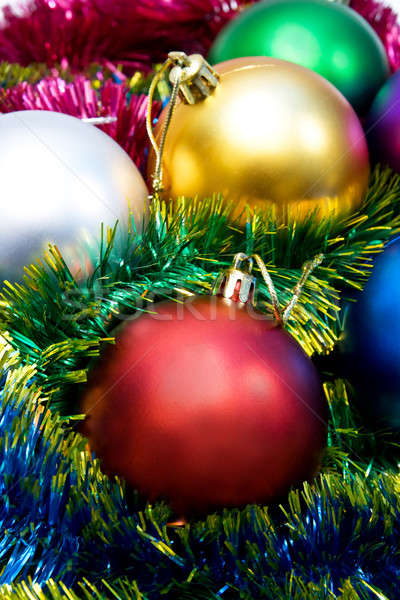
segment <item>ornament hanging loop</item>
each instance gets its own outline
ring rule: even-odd
[[[324,258],[324,254],[319,254],[311,260],[303,264],[302,270],[302,274],[294,289],[292,298],[285,308],[283,314],[283,323],[286,324],[289,319],[294,307],[297,303],[299,299],[303,289],[304,285],[309,277],[316,267],[318,267],[322,262]]]
[[[316,267],[318,267],[322,262],[324,258],[324,254],[319,254],[312,259],[303,264],[301,277],[294,288],[292,298],[282,311],[276,291],[270,275],[263,261],[259,255],[254,254],[253,257],[256,261],[268,289],[272,303],[274,315],[278,323],[285,327],[295,306],[299,300],[304,286],[306,282]]]
[[[300,298],[304,285],[314,270],[316,268],[321,264],[324,258],[324,254],[318,254],[312,259],[303,264],[302,269],[302,273],[300,278],[293,290],[293,296],[283,310],[281,308],[274,284],[264,262],[259,255],[254,254],[253,257],[257,263],[266,285],[269,292],[273,308],[274,315],[278,323],[283,326],[286,326],[293,310]]]
[[[162,180],[163,176],[162,161],[166,138],[176,105],[179,97],[187,104],[195,104],[209,96],[219,84],[219,75],[200,54],[196,54],[188,56],[183,52],[169,52],[168,58],[154,77],[150,86],[146,119],[146,127],[148,135],[156,156],[156,164],[152,178],[153,182],[153,193],[157,196],[162,192],[163,188]],[[169,68],[171,68],[169,79],[173,87],[169,103],[169,107],[160,139],[159,145],[153,132],[152,105],[157,84]]]
[[[293,290],[293,296],[282,311],[279,300],[274,284],[263,260],[257,253],[250,256],[243,253],[239,253],[234,256],[232,266],[228,269],[220,273],[217,278],[213,290],[213,295],[222,295],[224,298],[245,303],[249,301],[254,305],[254,295],[256,284],[256,278],[252,275],[253,263],[253,259],[257,264],[268,290],[272,304],[274,317],[279,325],[286,326],[291,314],[301,295],[304,286],[314,269],[320,265],[324,258],[324,254],[319,254],[311,260],[303,264],[301,276]],[[247,264],[246,268],[242,265]]]
[[[154,172],[152,177],[153,185],[153,192],[156,196],[161,193],[163,188],[162,183],[162,160],[166,137],[168,130],[177,101],[180,82],[180,72],[176,71],[176,80],[172,92],[169,104],[169,108],[164,128],[161,137],[159,146],[153,132],[152,111],[152,106],[156,87],[162,76],[171,65],[172,61],[168,58],[153,79],[149,91],[148,103],[146,119],[146,127],[148,135],[156,156],[156,163]]]
[[[243,263],[246,262],[248,266],[247,269],[247,274],[251,274],[253,267],[253,260],[251,256],[247,256],[247,255],[243,253],[239,253],[235,255],[232,267],[232,269],[237,270],[235,269],[240,269]]]
[[[270,296],[273,309],[274,316],[276,320],[280,325],[284,325],[285,323],[283,320],[282,312],[281,310],[279,301],[274,284],[264,262],[258,254],[254,254],[253,257],[257,264],[259,268],[263,278],[268,290]]]

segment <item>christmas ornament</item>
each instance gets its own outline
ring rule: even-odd
[[[250,272],[239,270],[238,263],[248,258],[238,254],[232,269],[218,279],[215,289],[219,296],[193,297],[181,302],[166,301],[156,304],[153,311],[125,324],[116,339],[116,345],[110,348],[92,374],[83,402],[83,410],[87,416],[83,427],[91,448],[101,459],[103,467],[109,472],[120,475],[152,500],[166,498],[177,513],[185,516],[227,506],[238,506],[255,502],[269,502],[287,493],[289,487],[313,476],[318,468],[326,437],[326,404],[316,369],[298,344],[282,327],[297,300],[306,277],[320,261],[319,257],[304,268],[303,276],[290,304],[282,315],[272,283],[264,265],[263,271],[275,308],[276,320],[258,312],[251,305],[255,282]]]
[[[389,165],[395,170],[400,172],[400,72],[396,72],[384,85],[377,95],[372,105],[366,121],[365,128],[367,134],[367,138],[372,158],[377,162]]]
[[[170,103],[161,114],[154,136],[151,130],[151,114],[148,115],[148,131],[155,151],[150,158],[149,171],[156,191],[163,190],[163,198],[186,197],[209,197],[219,192],[236,205],[238,215],[247,207],[267,210],[272,206],[279,221],[303,220],[313,211],[317,218],[332,217],[339,218],[358,209],[367,186],[369,170],[367,146],[359,120],[349,104],[327,81],[309,70],[285,61],[262,57],[244,58],[225,62],[212,69],[200,55],[188,56],[173,52],[155,81],[174,63],[170,78],[174,85]]]
[[[346,375],[354,384],[360,409],[376,428],[386,427],[400,431],[400,280],[399,276],[400,264],[400,238],[395,238],[375,260],[373,271],[363,291],[356,302],[349,305],[346,310],[343,339],[341,345],[342,356]]]
[[[0,279],[19,280],[23,273],[23,267],[42,256],[49,243],[56,244],[74,273],[85,267],[88,249],[98,252],[102,222],[106,231],[107,226],[114,227],[117,219],[120,223],[120,236],[126,232],[129,221],[129,204],[136,225],[139,229],[142,223],[147,192],[144,182],[138,170],[125,152],[108,136],[92,125],[86,124],[71,116],[45,111],[21,111],[0,116],[0,177],[2,188],[2,204],[0,226]]]
[[[390,73],[389,65],[383,44],[371,26],[363,18],[350,8],[339,3],[322,0],[270,0],[257,3],[241,13],[222,30],[211,49],[209,59],[212,64],[239,57],[265,55],[290,61],[316,71],[339,89],[357,112],[364,113],[368,108],[374,96]]]
[[[68,81],[57,76],[41,78],[39,82],[31,83],[27,81],[9,87],[3,91],[0,97],[0,112],[6,113],[24,110],[44,110],[63,113],[80,118],[114,116],[114,121],[100,125],[101,129],[116,141],[128,154],[138,168],[142,168],[147,162],[146,154],[148,145],[148,139],[145,123],[148,98],[145,94],[137,95],[132,93],[130,86],[116,83],[109,79],[103,81],[100,89],[95,89],[93,79],[79,75],[74,77],[74,81]],[[156,101],[153,105],[153,111],[156,115],[161,108],[161,102]],[[101,83],[99,79],[95,79],[96,83]]]

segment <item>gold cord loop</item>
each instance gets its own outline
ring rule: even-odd
[[[152,81],[149,89],[148,102],[146,117],[146,125],[147,133],[156,156],[156,165],[153,177],[153,190],[156,194],[161,191],[162,183],[162,157],[161,146],[159,147],[153,132],[152,106],[154,98],[155,90],[157,85],[168,68],[173,64],[171,59],[169,57],[162,66],[160,70],[156,73]],[[163,137],[163,148],[165,143],[166,132],[164,128]]]
[[[302,270],[302,274],[298,282],[293,290],[293,294],[292,298],[285,308],[283,314],[283,324],[285,325],[289,319],[291,314],[294,307],[297,303],[299,299],[302,292],[303,287],[309,277],[316,267],[318,267],[322,262],[324,258],[324,254],[319,254],[309,261],[303,264]]]
[[[162,183],[163,169],[162,162],[166,138],[177,102],[179,95],[184,103],[195,104],[203,100],[211,94],[217,86],[219,81],[219,76],[205,60],[202,56],[196,54],[189,56],[182,52],[170,52],[166,61],[155,75],[150,85],[146,118],[146,125],[147,133],[156,156],[156,161],[153,176],[153,191],[156,195],[163,191]],[[156,87],[165,73],[172,66],[169,77],[172,87],[172,91],[164,124],[160,139],[159,146],[153,132],[152,107]]]
[[[178,72],[174,83],[165,123],[162,131],[159,149],[156,153],[156,162],[155,171],[153,177],[153,188],[156,194],[162,192],[162,160],[166,138],[178,97],[179,88],[181,81],[181,73]]]
[[[316,267],[318,267],[322,262],[324,258],[324,254],[319,254],[311,260],[303,264],[301,276],[293,290],[293,296],[282,312],[277,294],[273,282],[264,262],[259,255],[253,254],[252,256],[256,262],[259,268],[268,290],[272,303],[274,315],[278,323],[285,327],[295,306],[299,300],[304,286],[306,282]]]
[[[281,310],[276,290],[270,275],[266,267],[264,262],[258,254],[253,254],[252,256],[256,262],[259,268],[263,278],[268,290],[271,300],[274,314],[275,318],[280,325],[284,324]]]

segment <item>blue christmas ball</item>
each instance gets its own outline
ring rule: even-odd
[[[358,300],[347,307],[345,317],[344,333],[342,347],[346,374],[354,385],[360,410],[377,427],[400,431],[400,238],[395,238],[388,244],[382,254],[375,259],[372,274]]]

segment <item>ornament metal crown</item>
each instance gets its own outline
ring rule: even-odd
[[[168,57],[171,63],[175,65],[171,70],[169,75],[169,79],[172,85],[179,85],[179,95],[184,102],[188,104],[193,104],[204,99],[210,95],[218,85],[220,79],[219,75],[207,62],[201,54],[195,54],[188,56],[183,52],[169,52]]]
[[[256,278],[252,275],[253,259],[243,253],[239,253],[235,255],[232,266],[219,274],[214,285],[213,291],[213,295],[221,295],[225,298],[245,303],[249,301],[254,305],[254,295],[256,283]],[[247,271],[241,270],[241,265],[246,262],[247,264]]]

